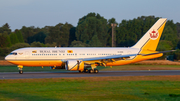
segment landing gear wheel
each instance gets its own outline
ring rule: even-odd
[[[21,70],[19,70],[19,74],[23,74],[23,71]]]
[[[94,72],[92,68],[91,70],[90,68],[89,73],[93,73]]]
[[[100,71],[98,69],[94,69],[94,73],[98,73]]]
[[[88,73],[88,69],[84,69],[84,72],[87,73]]]
[[[84,71],[83,70],[79,70],[79,73],[83,73]]]

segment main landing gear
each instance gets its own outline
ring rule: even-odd
[[[94,68],[98,67],[94,64],[91,64],[91,69],[88,70],[87,68],[85,69],[83,70],[85,71],[79,71],[80,73],[84,73],[82,72],[87,73],[98,73],[99,71],[99,70]]]
[[[89,69],[84,69],[84,71],[79,70],[81,71],[78,72],[83,73],[83,72],[86,73],[98,73],[100,71],[97,69],[91,69],[87,70]]]
[[[18,65],[19,74],[23,74],[23,69],[22,71],[23,66],[22,65]]]

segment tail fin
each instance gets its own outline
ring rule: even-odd
[[[140,48],[142,50],[146,50],[155,51],[159,42],[161,36],[166,22],[167,20],[167,18],[160,18],[146,33],[134,46],[131,47],[134,48]]]

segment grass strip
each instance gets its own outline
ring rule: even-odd
[[[8,100],[19,101],[23,100],[30,101],[44,101],[48,100],[57,101],[67,101],[71,100],[75,101],[84,100],[91,101],[95,100],[116,101],[132,101],[136,100],[141,101],[162,101],[160,100],[167,101],[179,101],[180,99],[179,94],[180,96],[180,86],[179,88],[180,82],[180,76],[129,76],[127,77],[92,77],[70,78],[59,78],[37,79],[28,79],[6,80],[0,80],[0,100]]]
[[[111,71],[126,70],[180,70],[180,66],[178,65],[137,65],[133,64],[135,65],[129,65],[117,66],[113,66],[112,68],[108,66],[106,67],[100,66],[96,67],[101,71]],[[25,72],[33,72],[48,71],[66,71],[63,69],[57,69],[53,70],[49,68],[51,67],[42,67],[44,68],[40,67],[24,67],[23,70]],[[0,66],[0,72],[18,72],[18,70],[17,66]]]

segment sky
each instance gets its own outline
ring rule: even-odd
[[[33,26],[41,28],[45,26],[54,26],[59,23],[64,23],[69,22],[67,23],[71,24],[76,27],[79,19],[91,12],[99,13],[102,16],[108,20],[108,19],[115,18],[118,23],[121,23],[122,19],[128,20],[136,18],[142,16],[147,16],[154,15],[155,17],[159,17],[168,18],[168,20],[173,20],[175,24],[176,22],[180,22],[180,11],[179,13],[180,5],[180,0],[0,0],[0,27],[7,23],[9,24],[10,28],[13,32],[16,29],[21,29],[23,25],[24,26],[28,27]]]

